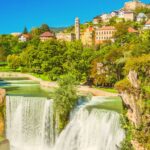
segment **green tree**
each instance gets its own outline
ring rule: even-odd
[[[12,54],[14,55],[9,55],[7,59],[8,65],[9,67],[16,70],[21,64],[20,59],[21,58],[17,55]]]
[[[41,33],[43,33],[49,31],[50,31],[50,29],[48,25],[46,24],[42,24],[40,28]]]
[[[57,128],[57,132],[60,133],[64,128],[67,124],[69,120],[69,116],[71,111],[75,106],[77,102],[78,96],[77,97],[76,83],[76,79],[72,74],[69,74],[62,76],[59,81],[59,87],[55,89],[55,90],[52,97],[53,97],[54,103],[54,107],[56,119]]]
[[[6,56],[7,58],[6,53],[6,52],[4,48],[2,47],[0,47],[0,62],[2,62],[6,61]]]

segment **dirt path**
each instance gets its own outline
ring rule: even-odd
[[[77,89],[80,91],[86,94],[86,93],[90,93],[94,96],[118,96],[118,94],[116,93],[112,93],[97,89],[89,87],[90,86],[81,86]]]

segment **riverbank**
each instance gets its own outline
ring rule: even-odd
[[[38,78],[30,74],[21,73],[15,72],[0,72],[0,78],[27,78],[34,81],[39,82],[42,87],[53,88],[58,87],[57,83],[55,82],[45,81],[40,78]],[[102,90],[96,89],[97,88],[92,88],[88,86],[84,86],[80,85],[82,86],[78,86],[78,91],[80,91],[82,93],[86,94],[90,93],[95,96],[118,96],[118,94],[117,93],[113,93]]]

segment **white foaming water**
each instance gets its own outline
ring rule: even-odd
[[[76,111],[72,117],[70,122],[67,126],[62,132],[56,141],[53,147],[54,137],[53,115],[52,102],[47,100],[43,98],[36,98],[14,97],[7,97],[7,136],[10,141],[11,145],[14,146],[11,150],[117,150],[120,146],[121,141],[124,139],[125,135],[123,130],[120,126],[120,115],[116,112],[111,111],[107,110],[98,109],[89,107],[106,101],[106,98],[95,97],[89,102],[85,104],[80,107]]]
[[[72,120],[66,128],[61,134],[56,143],[54,150],[117,150],[120,146],[121,141],[125,138],[124,131],[123,131],[120,126],[120,120],[119,122],[120,117],[118,113],[110,111],[95,109],[93,109],[90,111],[84,107],[80,109]]]
[[[53,116],[52,101],[45,99],[47,98],[22,97],[8,96],[6,99],[6,127],[7,125],[6,135],[9,140],[12,147],[11,150],[43,150],[49,149],[49,147],[53,144],[54,140],[53,123]]]

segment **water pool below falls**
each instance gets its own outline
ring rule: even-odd
[[[121,142],[125,136],[123,131],[120,126],[120,116],[118,112],[95,108],[89,110],[87,106],[90,106],[90,102],[80,107],[75,113],[71,119],[69,124],[67,126],[57,138],[54,145],[55,133],[53,113],[53,105],[52,101],[45,98],[28,97],[12,96],[8,96],[6,99],[6,135],[10,142],[11,146],[11,150],[118,150]]]

